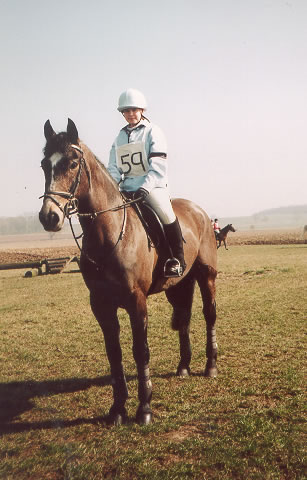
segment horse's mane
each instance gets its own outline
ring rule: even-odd
[[[95,159],[98,164],[103,170],[107,170],[105,166],[96,155],[94,155]]]
[[[89,150],[92,154],[97,164],[102,170],[107,177],[108,177],[109,181],[113,183],[117,190],[118,190],[118,185],[116,181],[114,179],[110,174],[107,168],[106,167],[98,157]]]

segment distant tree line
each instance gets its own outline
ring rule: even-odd
[[[0,217],[0,235],[22,234],[29,233],[35,233],[42,232],[43,228],[38,219],[38,214],[30,216],[4,217]]]

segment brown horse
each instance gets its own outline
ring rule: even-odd
[[[219,248],[220,247],[222,242],[223,242],[226,250],[228,250],[226,242],[226,238],[229,231],[234,232],[236,231],[232,224],[229,224],[224,227],[218,232],[216,234],[217,248]]]
[[[48,120],[44,127],[46,143],[42,165],[45,176],[45,191],[39,218],[46,231],[58,231],[62,228],[65,217],[70,217],[73,211],[77,212],[84,234],[80,262],[81,272],[90,293],[91,308],[103,332],[107,354],[110,366],[114,400],[107,420],[118,426],[126,420],[125,404],[128,394],[122,362],[122,355],[119,336],[120,329],[117,313],[118,308],[124,308],[129,314],[133,338],[133,353],[137,368],[139,405],[136,417],[138,424],[147,424],[151,422],[152,412],[150,405],[152,389],[149,373],[149,350],[147,340],[147,295],[164,291],[173,308],[172,327],[179,332],[180,356],[177,374],[186,377],[190,371],[191,352],[189,336],[189,327],[195,281],[199,284],[203,302],[203,310],[207,329],[206,364],[204,375],[211,378],[217,375],[217,349],[215,327],[216,316],[215,293],[215,283],[217,272],[217,253],[214,236],[209,218],[202,209],[190,201],[179,199],[173,201],[174,210],[179,219],[185,241],[185,258],[187,266],[183,276],[178,278],[163,278],[163,265],[155,248],[149,248],[147,235],[135,211],[123,197],[116,183],[105,168],[84,143],[79,140],[77,129],[73,121],[68,119],[67,131],[56,134]]]

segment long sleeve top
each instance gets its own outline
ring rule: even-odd
[[[145,189],[149,192],[156,187],[167,187],[168,180],[167,175],[168,170],[167,165],[167,147],[165,138],[163,133],[159,127],[153,124],[146,119],[142,119],[137,126],[131,128],[127,126],[121,129],[111,148],[108,166],[108,170],[111,175],[120,185],[120,189],[126,191],[136,191],[141,187]]]

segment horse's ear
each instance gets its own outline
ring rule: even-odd
[[[44,127],[44,134],[47,141],[51,139],[52,137],[56,135],[56,134],[53,129],[50,123],[49,119],[45,122]]]
[[[69,118],[68,117],[67,132],[69,141],[73,144],[77,144],[78,142],[78,131],[74,122]]]

